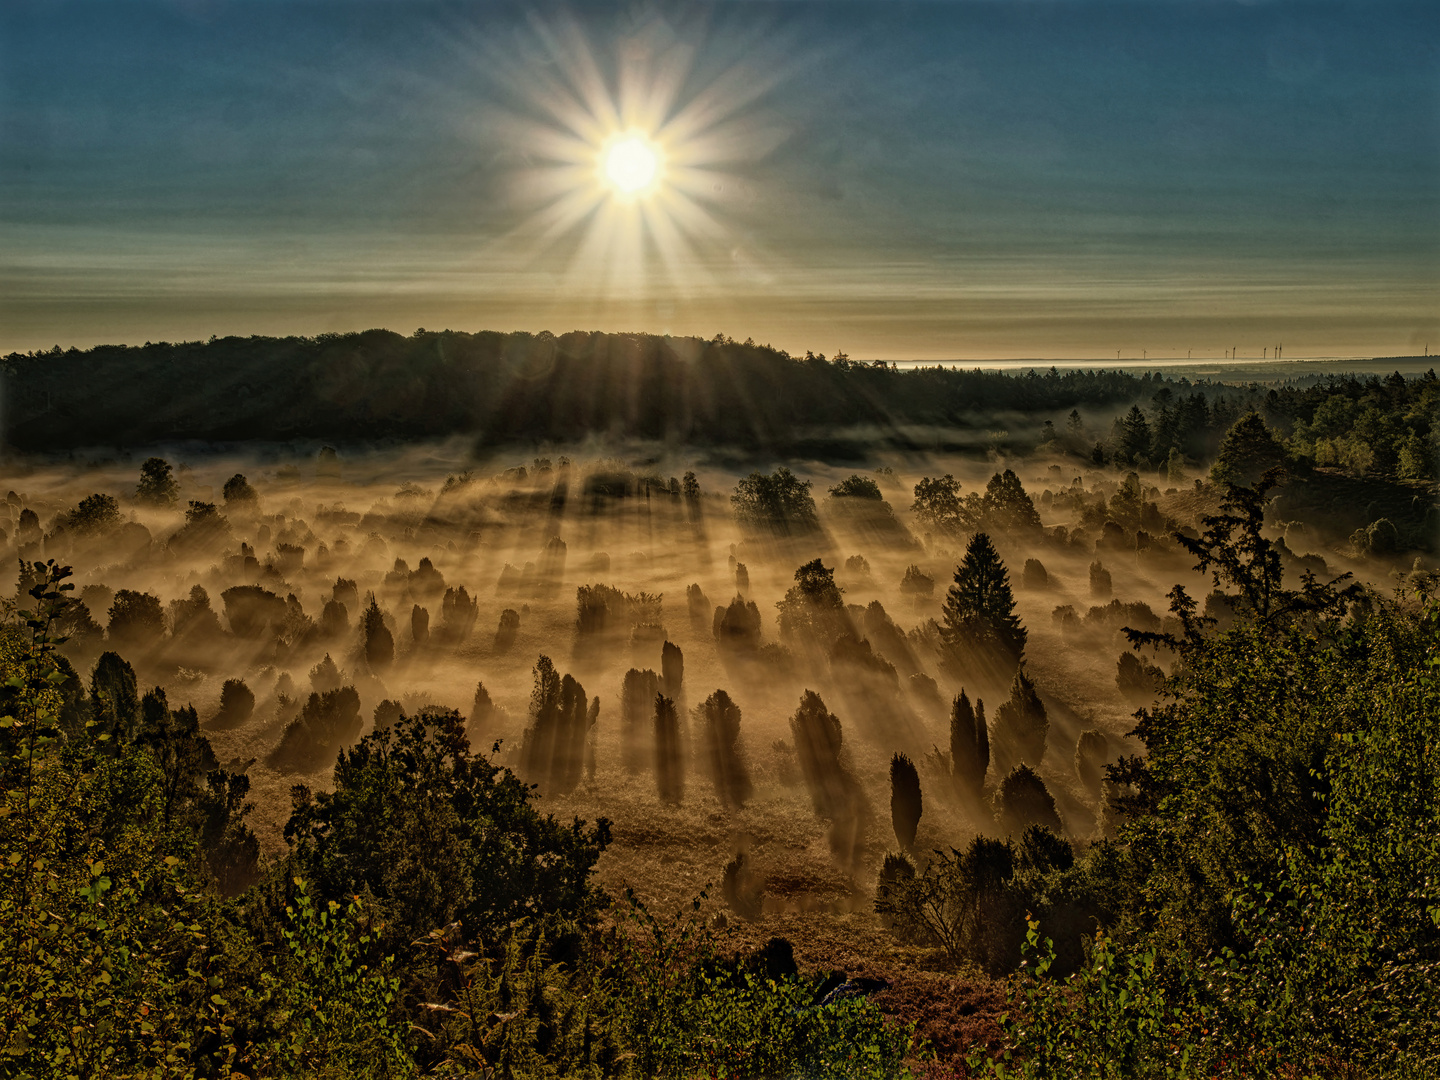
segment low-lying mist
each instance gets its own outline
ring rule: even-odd
[[[680,901],[723,876],[732,907],[749,912],[867,907],[885,853],[960,845],[976,834],[1006,835],[1039,821],[1080,843],[1106,834],[1102,766],[1138,748],[1127,736],[1135,709],[1152,701],[1160,661],[1131,651],[1122,629],[1162,629],[1172,585],[1208,592],[1168,533],[1214,508],[1215,497],[1187,479],[1172,484],[1041,457],[1004,462],[898,455],[859,467],[803,461],[749,475],[642,445],[565,457],[474,456],[470,445],[457,442],[289,457],[280,449],[126,462],[60,463],[13,469],[0,518],[9,557],[71,564],[76,586],[64,650],[87,688],[114,685],[129,664],[139,695],[159,685],[171,706],[193,705],[220,765],[251,777],[252,825],[268,853],[280,852],[295,785],[326,789],[339,748],[423,710],[459,710],[472,744],[538,786],[540,805],[560,817],[611,818],[616,842],[599,863],[602,882]],[[958,565],[975,556],[974,533],[984,532],[1008,574],[1019,635],[973,649],[950,640],[943,608]],[[1294,570],[1307,566],[1302,531],[1292,536]]]

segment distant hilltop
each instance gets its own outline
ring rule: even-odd
[[[193,342],[13,353],[0,360],[4,381],[3,441],[18,450],[60,450],[86,446],[143,446],[166,442],[420,439],[471,434],[483,445],[569,443],[594,436],[661,440],[793,452],[825,434],[864,427],[903,446],[914,429],[975,429],[1007,417],[1062,417],[1072,409],[1109,413],[1149,399],[1163,386],[1185,393],[1192,384],[1182,376],[1117,369],[996,371],[856,362],[843,355],[798,357],[747,341],[590,332],[536,333],[370,331],[309,337],[229,337]]]

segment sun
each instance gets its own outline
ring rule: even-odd
[[[602,184],[624,198],[638,198],[654,193],[661,179],[663,166],[663,155],[658,144],[641,132],[631,131],[614,135],[603,144],[599,157]]]

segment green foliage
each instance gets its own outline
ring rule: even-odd
[[[697,918],[658,919],[632,898],[628,898],[627,924],[619,936],[611,986],[615,997],[617,1021],[635,1055],[633,1067],[637,1076],[676,1079],[698,1075],[749,1080],[764,1078],[888,1078],[903,1074],[902,1062],[912,1034],[886,1021],[876,1006],[862,997],[817,1004],[813,985],[800,977],[768,978],[747,967],[730,968],[717,963],[712,940]]]
[[[343,907],[333,899],[318,906],[310,897],[305,881],[296,878],[293,901],[285,908],[285,923],[280,932],[287,952],[278,972],[266,979],[276,1032],[268,1043],[251,1051],[250,1063],[269,1073],[288,1076],[391,1078],[412,1076],[417,1072],[405,1045],[405,1026],[391,1019],[400,989],[400,979],[392,974],[393,957],[377,953],[381,928],[371,921],[363,903],[356,897]]]
[[[459,919],[470,935],[492,932],[518,919],[556,913],[579,919],[592,917],[602,901],[588,874],[609,840],[609,823],[603,819],[589,829],[578,819],[568,826],[541,815],[531,806],[531,790],[510,772],[471,752],[460,714],[438,711],[399,719],[391,728],[373,733],[339,756],[330,793],[297,792],[296,809],[285,829],[295,866],[325,900],[355,895],[371,896],[376,916],[384,921],[386,948],[398,956],[409,942]]]

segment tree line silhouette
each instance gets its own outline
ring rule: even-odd
[[[86,445],[135,445],[180,439],[237,440],[418,438],[475,432],[486,445],[530,441],[573,441],[596,433],[760,448],[831,437],[837,428],[869,424],[899,435],[901,425],[976,426],[981,415],[1111,409],[1149,400],[1163,385],[1184,391],[1189,382],[1117,370],[999,372],[855,362],[843,354],[794,357],[781,350],[718,336],[710,340],[638,334],[416,331],[411,337],[378,329],[355,333],[279,338],[256,336],[7,354],[0,362],[5,378],[5,437],[18,449],[48,449]]]

